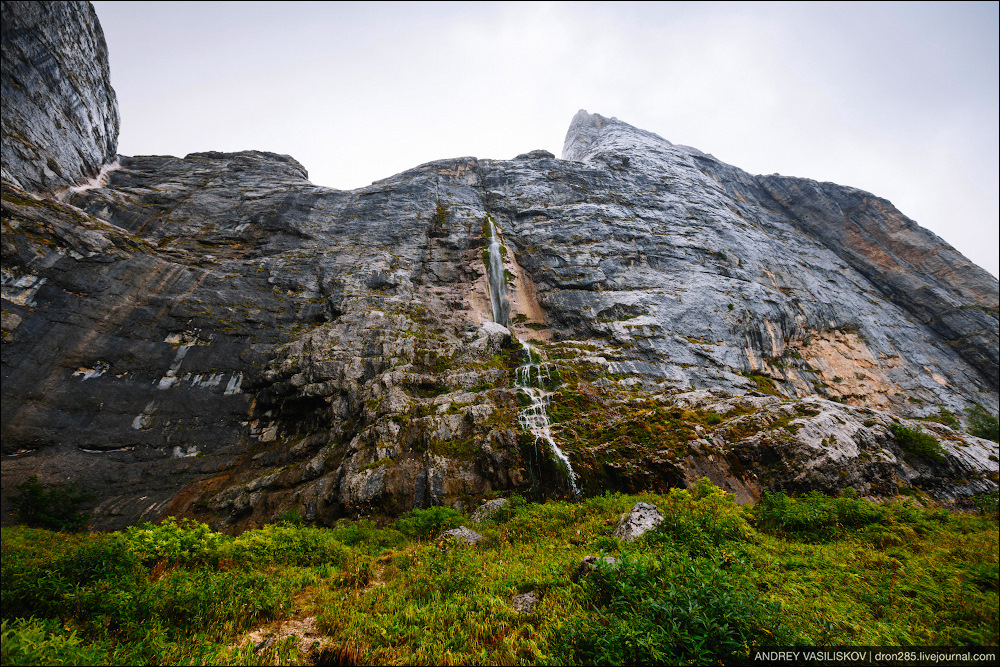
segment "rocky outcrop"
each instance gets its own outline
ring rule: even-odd
[[[816,397],[788,401],[776,396],[744,396],[720,397],[719,392],[698,391],[674,396],[675,404],[688,409],[697,408],[720,416],[718,424],[703,430],[703,436],[693,444],[725,461],[730,481],[739,480],[756,495],[763,489],[803,493],[814,489],[835,495],[848,488],[866,497],[889,497],[911,488],[945,501],[966,498],[995,489],[1000,448],[997,443],[964,433],[938,421],[906,419],[866,407],[854,407]],[[937,442],[940,450],[933,455],[909,452],[892,432],[899,427],[930,436]],[[697,465],[693,456],[688,463]]]
[[[634,505],[630,511],[622,515],[614,531],[614,536],[618,539],[626,542],[633,541],[645,533],[656,528],[662,522],[663,518],[654,504],[639,502]]]
[[[27,191],[54,193],[86,182],[98,176],[103,166],[115,162],[119,123],[117,99],[111,86],[107,46],[96,14],[89,2],[35,2],[3,1],[2,6],[2,76],[0,82],[2,93],[2,179]]]
[[[31,473],[46,482],[73,482],[100,492],[93,525],[105,529],[169,514],[193,516],[232,531],[268,522],[290,507],[312,522],[438,505],[473,507],[496,493],[572,497],[569,470],[544,439],[528,434],[519,421],[528,384],[551,413],[551,433],[585,493],[684,486],[705,475],[746,502],[766,488],[853,488],[873,496],[913,487],[947,501],[996,486],[995,447],[954,430],[906,419],[958,415],[977,405],[996,413],[997,282],[874,196],[824,184],[811,195],[806,181],[754,176],[614,119],[581,112],[572,122],[563,159],[535,150],[508,160],[453,159],[432,162],[351,192],[314,186],[293,157],[256,151],[123,158],[103,186],[42,198],[27,191],[31,169],[15,166],[3,186],[2,495]],[[892,442],[888,424],[927,425],[946,451],[941,461],[910,461]],[[510,308],[509,327],[493,322],[487,266],[490,228],[496,228]]]

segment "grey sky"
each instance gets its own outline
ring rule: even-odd
[[[307,168],[314,183],[344,189],[358,187],[427,161],[464,155],[503,159],[540,147],[559,155],[569,120],[579,108],[620,119],[679,143],[693,146],[753,173],[780,173],[848,184],[881,195],[995,275],[1000,274],[1000,202],[998,86],[998,3],[809,3],[805,4],[683,3],[376,3],[141,3],[96,1],[95,5],[107,38],[122,118],[121,154],[185,154],[193,151],[258,149],[290,154]]]

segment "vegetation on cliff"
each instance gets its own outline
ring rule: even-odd
[[[170,519],[109,534],[67,534],[23,526],[2,530],[3,664],[352,664],[517,664],[729,661],[757,646],[778,644],[995,645],[998,641],[998,544],[995,499],[976,515],[923,506],[912,498],[875,505],[856,497],[765,495],[756,505],[743,507],[704,479],[691,490],[672,489],[668,494],[604,495],[579,503],[510,501],[489,519],[477,523],[448,508],[417,510],[382,526],[360,520],[325,529],[306,526],[292,513],[281,522],[232,537],[191,521]],[[658,528],[632,543],[612,538],[614,523],[637,501],[655,503],[665,518]],[[474,546],[434,539],[462,521],[486,538]],[[573,583],[571,575],[583,556],[609,555],[618,560]],[[530,591],[539,602],[527,614],[515,609],[511,600]],[[312,628],[311,632],[282,632],[280,628]]]

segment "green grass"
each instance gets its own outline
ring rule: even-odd
[[[753,507],[738,507],[730,497],[703,480],[690,491],[597,496],[578,504],[510,502],[490,520],[475,524],[444,507],[413,511],[384,528],[362,520],[326,530],[285,521],[234,537],[216,533],[199,523],[172,520],[109,534],[70,534],[23,527],[2,528],[3,664],[305,664],[307,658],[286,641],[255,654],[244,633],[278,619],[314,617],[332,656],[361,664],[729,663],[755,646],[791,644],[918,645],[995,645],[998,641],[997,527],[995,510],[973,515],[923,507],[908,499],[876,505],[855,497],[767,495]],[[665,517],[658,529],[631,543],[620,543],[611,536],[619,516],[639,500],[656,504]],[[602,554],[619,559],[617,569],[602,568],[576,585],[569,577],[584,556]],[[461,521],[485,537],[477,546],[435,541],[437,533]],[[512,596],[534,590],[541,600],[533,612],[521,615],[510,606]]]

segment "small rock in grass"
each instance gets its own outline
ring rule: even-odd
[[[578,583],[583,578],[590,575],[597,567],[599,559],[595,556],[585,556],[572,574],[571,579],[574,583]],[[617,562],[615,558],[608,556],[604,556],[601,560],[609,566],[613,568],[617,567]]]
[[[534,591],[530,591],[525,593],[514,596],[511,603],[513,608],[518,612],[524,614],[532,613],[539,601],[538,594]]]

